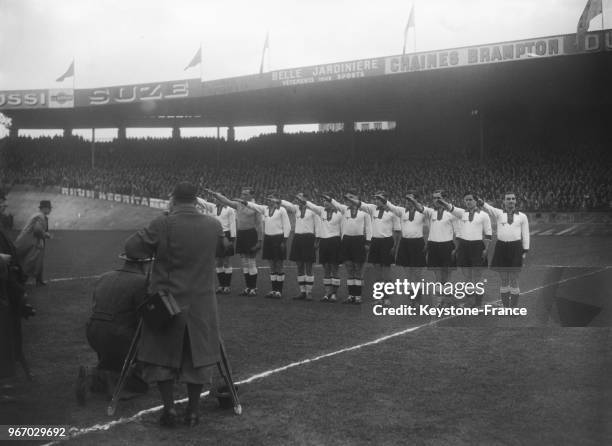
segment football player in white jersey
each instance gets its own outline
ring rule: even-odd
[[[485,212],[480,210],[477,205],[477,195],[472,192],[465,192],[464,197],[465,208],[455,207],[443,200],[439,200],[445,207],[450,212],[458,219],[459,232],[461,237],[457,237],[457,250],[456,257],[457,265],[461,270],[466,282],[473,284],[473,290],[476,283],[480,282],[488,261],[488,249],[492,234],[490,216]],[[480,307],[482,305],[483,295],[474,293],[470,298],[470,306]]]
[[[517,210],[516,194],[512,191],[504,193],[503,209],[496,208],[482,200],[478,200],[481,207],[496,219],[497,239],[491,264],[491,268],[499,272],[501,281],[500,292],[503,307],[518,307],[520,291],[518,283],[518,277],[525,258],[530,248],[530,236],[528,219],[525,214]]]
[[[234,254],[234,242],[236,235],[236,213],[234,209],[221,203],[218,199],[213,197],[214,202],[210,202],[197,196],[198,207],[204,210],[206,214],[213,216],[220,222],[224,231],[225,237],[228,241],[225,245],[219,244],[217,248],[216,259],[216,271],[219,285],[217,289],[217,293],[224,294],[230,294],[231,290],[231,279],[232,275],[231,258]]]
[[[285,200],[281,200],[281,205],[291,214],[295,216],[294,236],[292,241],[289,258],[296,263],[298,285],[300,290],[300,294],[293,298],[297,300],[312,300],[312,290],[314,282],[314,277],[312,267],[316,257],[315,252],[315,246],[319,237],[319,218],[317,214],[306,206],[306,200],[303,194],[300,193],[295,196],[296,204]]]
[[[340,281],[338,273],[338,268],[341,261],[340,253],[341,239],[341,228],[343,216],[327,199],[323,199],[323,206],[319,206],[309,201],[306,201],[306,206],[318,215],[320,219],[319,263],[323,264],[324,272],[323,282],[326,292],[320,301],[334,303],[337,301],[337,292],[340,285]]]
[[[370,216],[365,212],[359,210],[359,198],[356,194],[347,193],[344,197],[347,204],[342,204],[329,196],[322,197],[331,202],[334,207],[343,214],[342,227],[341,253],[347,272],[347,278],[348,298],[342,303],[351,304],[362,304],[362,282],[363,266],[370,246],[372,235],[372,226]]]
[[[290,221],[286,210],[282,207],[280,198],[275,194],[270,194],[267,198],[269,205],[261,205],[257,204],[253,201],[245,203],[249,208],[254,209],[264,216],[264,240],[262,254],[262,259],[267,260],[270,266],[270,271],[271,291],[264,297],[278,299],[282,298],[282,293],[285,276],[284,271],[283,264],[286,257],[286,242],[290,234],[291,228]]]
[[[246,288],[239,294],[243,296],[257,296],[257,283],[258,271],[256,261],[257,252],[261,249],[263,238],[263,220],[261,214],[255,210],[248,207],[245,203],[253,200],[254,192],[253,188],[249,187],[243,187],[239,199],[231,200],[218,192],[207,189],[204,190],[212,195],[222,203],[236,210],[236,224],[237,228],[236,247],[236,252],[241,256],[242,270],[244,275]]]
[[[454,225],[457,218],[445,209],[445,205],[441,202],[445,197],[445,192],[441,190],[437,190],[432,193],[433,203],[433,208],[425,207],[414,198],[409,196],[406,197],[413,202],[417,210],[425,215],[428,222],[429,230],[426,259],[428,268],[433,270],[437,282],[441,284],[443,288],[449,281],[451,269],[455,267],[455,262],[453,258],[453,253],[455,249],[454,238]],[[440,305],[447,305],[454,302],[454,296],[448,296],[443,294],[439,297],[440,301]]]
[[[413,201],[418,199],[417,191],[414,189],[409,189],[406,194],[405,198],[406,200],[405,207],[396,206],[387,200],[386,206],[400,219],[401,235],[402,235],[397,252],[396,265],[402,266],[409,281],[415,283],[420,282],[423,277],[423,269],[426,265],[424,231],[427,220],[425,214],[417,209]],[[410,298],[416,303],[420,303],[421,299],[421,293]]]
[[[390,210],[386,207],[387,197],[386,193],[382,191],[378,191],[373,195],[375,203],[358,202],[360,209],[368,213],[372,221],[372,239],[367,261],[374,266],[374,280],[380,282],[384,283],[390,281],[390,267],[394,260],[396,250],[399,243],[399,233],[400,227],[399,218]],[[390,298],[384,297],[383,304],[387,306],[391,304]]]

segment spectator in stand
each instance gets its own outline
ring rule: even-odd
[[[336,196],[359,183],[358,194],[370,193],[374,190],[387,190],[391,201],[401,199],[407,183],[416,185],[421,196],[438,187],[454,192],[447,198],[452,202],[462,202],[461,190],[475,190],[487,197],[501,197],[508,186],[515,190],[520,208],[527,211],[554,211],[609,210],[612,199],[612,155],[605,146],[551,142],[548,147],[507,143],[491,150],[487,158],[479,162],[467,158],[461,148],[443,147],[436,152],[408,145],[401,135],[391,131],[373,131],[355,133],[355,150],[339,149],[344,143],[343,135],[338,133],[308,133],[288,135],[266,135],[243,142],[220,142],[212,138],[186,138],[177,142],[167,139],[129,139],[124,142],[96,143],[96,168],[92,170],[88,147],[90,143],[79,138],[19,138],[6,141],[0,150],[0,176],[6,184],[23,183],[93,189],[100,191],[163,198],[176,182],[185,177],[200,185],[205,177],[208,187],[224,191],[230,196],[238,196],[240,184],[251,184],[257,190],[281,190],[289,195],[301,192],[311,196],[317,187],[323,187]],[[300,170],[293,168],[299,161]]]

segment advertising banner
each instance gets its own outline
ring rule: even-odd
[[[48,90],[14,90],[12,91],[0,91],[0,109],[20,109],[43,108],[48,108]]]
[[[76,90],[76,106],[96,106],[118,104],[126,104],[161,100],[186,98],[200,95],[200,91],[201,83],[199,79],[182,80],[142,84]]]
[[[607,50],[612,50],[612,30],[605,33],[590,33],[580,37],[575,34],[476,46],[429,52],[422,52],[410,54],[386,57],[384,61],[384,74],[392,74],[459,67],[534,59],[545,58]]]

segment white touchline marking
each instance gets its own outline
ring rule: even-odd
[[[596,268],[612,268],[612,265],[561,265],[541,264],[535,264],[531,265],[523,266],[523,268],[558,268],[573,269]]]
[[[552,229],[549,229],[538,234],[541,236],[546,236],[553,235],[555,233],[555,229],[554,228],[550,228]]]
[[[556,235],[562,235],[572,231],[576,229],[580,225],[576,224],[572,226],[557,233]]]
[[[416,331],[422,328],[434,325],[440,322],[458,317],[460,316],[451,316],[444,318],[440,318],[425,324],[413,327],[389,334],[367,342],[310,358],[294,362],[287,365],[259,373],[236,383],[238,385],[248,384],[256,380],[265,378],[269,376],[292,368],[351,351],[357,350],[367,346],[374,345],[399,336]],[[109,430],[113,426],[135,421],[145,415],[157,412],[164,407],[160,405],[140,411],[130,417],[124,417],[102,424],[96,424],[92,426],[84,428],[70,428],[68,438],[44,444],[43,446],[49,446],[92,432]],[[611,266],[607,266],[594,271],[570,277],[556,282],[543,285],[520,293],[522,295],[529,294],[551,286],[563,283],[599,273],[612,268]],[[187,402],[187,397],[174,402],[178,404]],[[201,393],[201,397],[208,396],[209,391]]]
[[[60,278],[48,279],[48,282],[62,282],[66,281],[83,280],[93,279],[101,277],[101,275],[91,275],[87,276],[80,276],[70,277]]]

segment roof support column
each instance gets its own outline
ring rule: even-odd
[[[354,156],[355,154],[355,123],[352,121],[345,121],[343,125],[343,131],[345,135],[346,147],[349,153]]]
[[[181,137],[180,127],[178,125],[174,125],[172,129],[172,139],[175,140],[179,140]]]
[[[234,142],[235,140],[235,129],[233,126],[229,126],[227,130],[227,142]]]
[[[91,131],[91,170],[95,169],[95,143],[96,139],[95,134],[95,128],[92,128]]]
[[[72,135],[72,128],[64,128],[63,131],[63,138],[70,138]]]
[[[126,139],[126,127],[122,125],[118,127],[117,135],[117,139],[121,142],[125,141]]]
[[[284,134],[284,124],[277,124],[276,127],[276,133],[277,135],[281,135]]]

